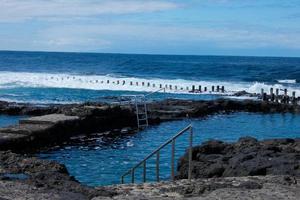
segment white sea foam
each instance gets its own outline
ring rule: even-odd
[[[284,80],[277,80],[278,83],[282,83],[295,84],[297,81],[294,79],[286,79]]]
[[[215,81],[195,81],[179,79],[174,80],[168,79],[147,79],[132,77],[119,77],[111,75],[102,76],[100,75],[80,75],[62,74],[40,73],[12,72],[0,72],[0,88],[28,87],[43,88],[62,88],[79,89],[102,90],[129,91],[152,92],[158,90],[161,83],[163,87],[168,86],[166,92],[173,93],[188,93],[192,86],[195,85],[197,89],[200,84],[202,88],[207,87],[210,92],[211,86],[215,86],[217,85],[224,86],[227,94],[232,94],[238,91],[246,91],[252,93],[260,93],[261,89],[264,89],[267,93],[271,88],[279,88],[281,92],[287,87],[289,94],[293,91],[296,91],[296,95],[300,96],[300,87],[296,84],[288,87],[281,84],[271,84],[255,82],[256,83],[246,82],[237,82]],[[170,89],[169,85],[172,85],[172,89]],[[124,80],[126,84],[122,84]],[[137,81],[139,85],[135,85]],[[143,81],[145,85],[141,85]],[[148,87],[148,83],[150,83],[150,87]],[[175,90],[175,86],[177,86],[177,90]],[[130,82],[134,83],[131,86]]]

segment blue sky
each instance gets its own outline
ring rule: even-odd
[[[269,56],[300,56],[300,0],[294,0],[167,0],[27,0],[0,0],[0,49],[7,50],[54,51],[125,53],[164,54],[222,55],[246,55]]]

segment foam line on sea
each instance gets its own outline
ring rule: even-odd
[[[246,91],[250,93],[259,93],[263,88],[265,92],[269,92],[270,88],[279,88],[282,94],[285,88],[288,89],[288,93],[290,96],[294,90],[296,92],[296,96],[300,96],[300,87],[296,84],[288,85],[279,83],[275,84],[255,82],[241,82],[219,81],[199,81],[179,79],[167,79],[149,78],[125,77],[110,75],[78,75],[70,74],[40,73],[18,72],[0,72],[0,88],[13,88],[24,87],[47,88],[63,88],[78,89],[101,90],[126,91],[151,92],[158,90],[161,83],[163,87],[166,85],[173,85],[172,89],[167,89],[166,92],[173,93],[188,93],[194,84],[197,89],[200,84],[202,88],[207,87],[209,92],[211,90],[211,86],[225,86],[226,94],[229,95],[239,91]],[[175,86],[177,86],[178,90],[174,90]],[[133,85],[129,85],[132,80]],[[150,87],[146,86],[150,82]],[[108,79],[110,83],[106,83]],[[116,84],[118,80],[120,84]],[[135,85],[137,81],[139,85]],[[144,86],[142,86],[142,82],[144,82]],[[156,87],[152,87],[154,83]],[[123,80],[126,83],[123,85]]]

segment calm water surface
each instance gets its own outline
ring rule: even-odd
[[[115,184],[119,183],[121,175],[161,144],[167,140],[173,135],[191,122],[194,128],[194,144],[199,144],[210,139],[218,139],[230,142],[234,141],[243,136],[252,136],[259,139],[288,137],[293,138],[300,137],[300,115],[286,114],[262,114],[236,113],[229,115],[217,115],[201,120],[186,120],[169,122],[163,123],[157,126],[153,126],[134,135],[130,135],[113,138],[105,138],[95,135],[89,139],[82,137],[73,138],[74,143],[49,152],[38,155],[42,158],[56,160],[66,165],[71,175],[84,184],[93,186],[102,185]],[[169,146],[161,152],[161,159],[160,163],[161,169],[161,178],[165,179],[169,178],[170,170],[170,155],[171,147]],[[188,135],[180,137],[176,143],[176,158],[178,159],[184,152],[188,144]],[[154,158],[147,163],[148,169],[148,180],[154,180],[155,165]],[[137,177],[141,177],[142,169],[136,171]],[[127,181],[131,180],[128,177]]]
[[[5,127],[11,125],[17,124],[20,119],[26,118],[26,116],[14,116],[4,115],[0,115],[0,127]]]

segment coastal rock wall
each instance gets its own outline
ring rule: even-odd
[[[4,102],[0,102],[0,114],[21,115],[34,115],[39,117],[28,120],[23,120],[20,124],[0,129],[0,150],[19,150],[26,151],[30,149],[58,144],[77,134],[86,134],[103,131],[126,132],[137,129],[135,110],[134,105],[112,105],[101,103],[90,103],[67,105],[55,105],[41,106],[26,104],[20,104]],[[287,104],[281,104],[272,102],[254,101],[248,100],[244,101],[240,101],[225,99],[221,99],[209,101],[196,101],[184,100],[169,99],[162,101],[148,102],[148,108],[149,124],[157,124],[163,121],[182,119],[189,117],[197,118],[219,113],[229,113],[242,111],[247,112],[278,113],[292,112],[293,113],[299,113],[300,109],[299,105]]]
[[[188,117],[196,118],[199,117],[203,117],[214,114],[219,113],[244,112],[250,112],[273,113],[288,113],[286,112],[295,113],[300,113],[300,105],[282,104],[271,102],[257,101],[251,100],[237,101],[239,100],[222,99],[207,101],[178,100],[172,99],[164,100],[164,101],[154,102],[149,104],[150,117],[155,118],[160,118],[161,120],[165,120],[180,119]]]
[[[30,119],[21,120],[19,124],[3,128],[0,129],[0,150],[9,150],[22,151],[24,152],[37,149],[41,147],[46,147],[52,145],[54,145],[66,140],[72,136],[80,134],[88,134],[94,132],[115,129],[120,129],[124,127],[136,126],[136,117],[133,113],[126,109],[122,109],[119,107],[100,107],[96,108],[86,107],[81,110],[73,108],[67,111],[69,115],[63,114],[52,114],[29,118]]]
[[[300,106],[296,104],[282,104],[274,102],[259,101],[253,100],[243,100],[243,101],[227,99],[221,99],[205,101],[203,100],[196,101],[190,100],[166,99],[161,101],[149,101],[147,104],[149,113],[152,120],[159,118],[163,120],[172,120],[178,118],[182,118],[187,116],[192,117],[199,117],[220,112],[230,112],[243,111],[247,112],[280,113],[289,112],[296,113],[300,113]],[[13,115],[22,115],[37,116],[51,114],[55,113],[60,114],[83,116],[93,115],[105,112],[106,108],[116,108],[120,107],[124,109],[128,109],[133,113],[135,108],[134,105],[124,104],[117,105],[117,104],[112,105],[105,103],[90,102],[79,104],[55,105],[46,105],[42,106],[30,104],[24,104],[0,101],[0,114]]]
[[[192,168],[192,177],[195,178],[230,177],[247,176],[272,175],[291,175],[300,177],[300,139],[276,139],[260,141],[250,137],[240,138],[237,143],[225,143],[221,141],[208,141],[199,146],[193,147]],[[178,165],[178,172],[177,179],[187,178],[188,170],[188,155],[187,153],[182,157],[180,159]]]

